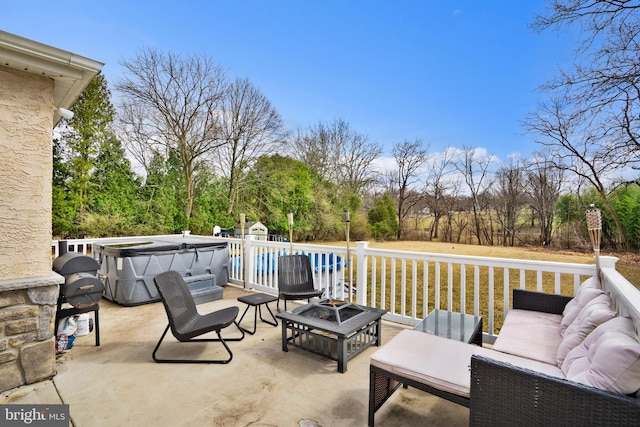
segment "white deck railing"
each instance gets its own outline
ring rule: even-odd
[[[603,289],[609,293],[613,302],[616,306],[617,312],[621,315],[631,317],[635,323],[636,331],[640,335],[640,291],[611,266],[601,266],[601,280]]]
[[[517,288],[571,295],[582,280],[595,274],[595,264],[567,263],[389,250],[370,248],[367,242],[358,242],[347,251],[347,247],[306,244],[294,244],[250,239],[210,237],[214,241],[226,241],[229,245],[229,282],[248,288],[277,295],[277,258],[283,254],[304,253],[310,257],[315,270],[315,287],[325,289],[328,297],[336,297],[387,310],[385,319],[413,326],[435,308],[451,310],[484,316],[485,321],[485,340],[492,341],[498,333],[504,314],[509,310],[512,289]],[[616,297],[622,313],[634,312],[634,317],[640,320],[640,292],[615,271],[616,257],[600,257],[603,275],[603,285]],[[88,254],[92,242],[109,240],[117,242],[120,238],[67,240],[68,250]],[[57,257],[58,242],[54,240],[52,251]]]

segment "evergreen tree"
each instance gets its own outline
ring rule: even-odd
[[[217,177],[212,174],[202,173],[197,177],[199,181],[197,186],[200,190],[196,198],[194,210],[190,219],[190,230],[195,234],[201,234],[206,235],[211,234],[215,225],[225,228],[231,228],[237,223],[237,219],[227,214],[227,209],[228,202],[226,180],[223,178]]]
[[[386,192],[383,197],[375,201],[374,208],[367,213],[373,236],[378,239],[386,239],[395,236],[399,227],[395,205]]]
[[[304,163],[291,158],[278,155],[260,157],[250,172],[251,190],[251,196],[248,204],[243,206],[253,206],[253,212],[246,212],[249,218],[261,221],[273,233],[286,233],[288,229],[287,214],[293,212],[295,224],[294,229],[296,233],[309,232],[313,227],[312,221],[308,216],[308,212],[314,203],[314,196],[312,192],[312,180],[308,169]]]
[[[139,179],[132,171],[130,161],[126,158],[122,143],[111,134],[101,145],[95,160],[95,167],[91,175],[90,184],[91,191],[90,198],[90,210],[91,214],[86,216],[102,224],[99,235],[110,236],[127,235],[137,228],[140,205],[138,199],[138,191],[141,184]],[[96,235],[96,230],[91,230],[88,224],[84,224],[90,234]]]
[[[146,180],[141,192],[142,213],[140,219],[141,234],[161,234],[179,232],[184,228],[184,213],[183,208],[184,200],[184,188],[179,160],[176,154],[170,151],[167,158],[163,155],[157,154],[151,159],[148,169]]]
[[[101,144],[112,135],[108,129],[113,120],[115,111],[110,99],[111,95],[104,76],[99,74],[91,82],[70,108],[75,112],[71,120],[62,120],[57,127],[61,137],[54,148],[53,214],[54,234],[69,237],[80,237],[82,228],[81,224],[83,216],[89,211],[91,187],[91,176],[96,166],[96,160]]]
[[[71,204],[68,195],[68,183],[71,178],[68,166],[65,160],[67,157],[65,146],[59,139],[54,139],[53,144],[53,168],[52,191],[52,232],[54,236],[66,238],[73,225],[73,220],[75,216],[75,210]]]
[[[640,248],[640,221],[637,220],[640,218],[640,188],[635,184],[629,184],[620,187],[611,193],[610,197],[611,203],[621,223],[629,244],[629,249],[636,250]],[[615,232],[616,229],[613,223],[607,228]],[[608,220],[608,216],[605,216],[604,222]],[[603,231],[603,238],[609,235],[604,236],[604,229]]]

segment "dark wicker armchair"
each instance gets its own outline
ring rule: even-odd
[[[320,297],[324,291],[315,289],[313,278],[313,272],[308,256],[299,254],[282,256],[278,258],[278,277],[279,297],[277,307],[279,312],[279,302],[282,298],[285,302],[285,312],[287,308],[286,304],[287,300],[292,300],[309,299],[315,297]]]
[[[203,315],[199,314],[192,295],[180,274],[175,271],[167,271],[154,277],[154,282],[158,290],[168,318],[168,324],[152,353],[153,360],[159,363],[212,363],[225,364],[230,362],[233,356],[229,347],[219,332],[232,324],[236,325],[242,334],[241,337],[227,338],[226,341],[241,341],[244,337],[244,331],[237,325],[236,318],[239,311],[239,307],[230,307],[222,309]],[[221,342],[230,356],[226,359],[205,360],[199,359],[161,359],[156,356],[158,350],[169,329],[177,340],[181,342]],[[218,338],[194,338],[213,331],[217,333]]]

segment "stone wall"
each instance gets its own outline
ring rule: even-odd
[[[0,392],[8,390],[25,384],[29,384],[48,379],[55,375],[54,323],[60,276],[55,274],[50,277],[27,281],[23,280],[11,283],[7,281],[0,281]]]

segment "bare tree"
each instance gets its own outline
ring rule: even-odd
[[[453,227],[456,233],[451,242],[461,243],[463,234],[470,228],[473,221],[473,216],[471,207],[472,203],[470,198],[462,198],[462,197],[457,200],[455,205],[456,207],[452,212],[452,219]],[[465,243],[472,244],[472,240],[468,239]]]
[[[610,151],[608,147],[601,145],[602,135],[599,128],[595,129],[590,126],[591,118],[582,111],[569,110],[565,111],[563,101],[555,100],[553,106],[541,110],[529,116],[525,125],[530,132],[537,133],[543,137],[537,142],[549,150],[554,167],[571,172],[580,179],[588,181],[600,195],[607,210],[614,221],[618,233],[624,245],[628,247],[628,241],[621,223],[609,200],[606,178],[626,164],[627,159]]]
[[[564,168],[557,168],[553,160],[549,151],[535,152],[533,158],[529,161],[526,167],[527,188],[533,219],[537,220],[539,231],[539,243],[542,245],[550,245],[553,237],[553,228],[555,213],[555,206],[558,199],[564,183]]]
[[[607,209],[614,220],[619,235],[624,245],[628,247],[628,240],[608,200],[604,180],[611,179],[636,181],[637,177],[620,178],[615,176],[621,169],[638,168],[640,161],[640,145],[638,136],[640,129],[640,73],[638,65],[640,54],[640,4],[627,0],[603,1],[581,0],[552,0],[545,15],[537,16],[532,27],[538,31],[578,27],[580,32],[575,65],[570,70],[562,69],[556,78],[547,83],[543,89],[551,93],[553,100],[550,107],[543,107],[527,120],[529,129],[540,133],[546,145],[555,149],[554,154],[566,162],[565,169],[590,182],[600,194]]]
[[[571,70],[560,70],[558,77],[547,84],[544,88],[552,92],[562,93],[565,104],[589,117],[589,126],[594,129],[598,128],[603,140],[598,143],[606,144],[614,156],[623,155],[631,163],[639,163],[640,141],[638,137],[640,122],[640,73],[637,60],[640,56],[640,3],[627,0],[604,1],[582,0],[552,0],[546,15],[540,15],[535,18],[533,28],[538,31],[568,28],[574,26],[579,27],[580,33],[576,64]]]
[[[451,210],[451,202],[452,190],[459,188],[453,180],[447,180],[446,177],[450,174],[451,162],[455,150],[450,149],[446,149],[441,155],[433,157],[424,185],[425,203],[433,217],[433,221],[429,231],[429,240],[439,239],[439,227],[441,219]]]
[[[490,178],[490,168],[493,162],[490,156],[483,155],[481,150],[469,147],[464,147],[460,152],[460,157],[453,163],[455,167],[462,176],[470,194],[471,202],[471,208],[473,213],[474,233],[479,244],[484,244],[493,245],[493,219],[489,207],[489,198],[491,187],[493,184]]]
[[[502,246],[514,246],[517,233],[522,226],[517,224],[522,210],[526,204],[525,179],[524,168],[519,160],[511,158],[508,164],[501,166],[496,172],[496,186],[494,200],[494,206],[496,213],[496,218],[501,228]]]
[[[364,191],[379,180],[379,173],[374,166],[374,161],[379,158],[382,152],[382,146],[376,143],[369,142],[367,137],[353,132],[350,137],[346,138],[341,146],[340,161],[338,171],[338,183],[353,194],[363,196]]]
[[[228,199],[227,214],[231,217],[239,194],[242,190],[243,180],[247,170],[257,158],[263,155],[274,154],[278,145],[282,144],[283,124],[281,117],[268,99],[254,86],[246,79],[236,79],[229,87],[223,100],[222,105],[221,138],[224,143],[215,153],[217,169],[227,180],[228,185],[227,192]]]
[[[131,59],[121,61],[127,74],[115,85],[121,96],[119,122],[123,131],[123,139],[137,159],[148,166],[149,153],[175,151],[179,157],[184,175],[187,218],[191,215],[195,193],[195,175],[209,154],[226,142],[220,136],[221,104],[227,87],[223,70],[209,58],[196,56],[182,57],[172,53],[165,54],[153,49],[143,50]]]
[[[299,130],[291,141],[292,150],[295,158],[302,161],[311,169],[315,171],[324,179],[330,182],[335,182],[337,174],[336,170],[340,157],[340,153],[335,142],[331,125],[320,122],[316,125],[303,132]]]
[[[321,122],[304,132],[298,131],[290,143],[297,159],[301,160],[318,173],[324,179],[337,185],[344,190],[363,197],[363,192],[379,179],[378,172],[373,166],[373,162],[382,154],[382,148],[379,144],[370,142],[366,136],[352,130],[347,122],[342,119],[337,119],[328,124]]]
[[[416,187],[419,181],[420,171],[429,158],[428,147],[424,147],[421,140],[416,140],[412,142],[408,141],[394,144],[392,148],[392,154],[396,162],[396,169],[392,172],[390,176],[393,183],[394,193],[397,198],[398,228],[397,239],[401,238],[404,224],[406,219],[413,208],[419,201],[423,194],[416,189]]]

